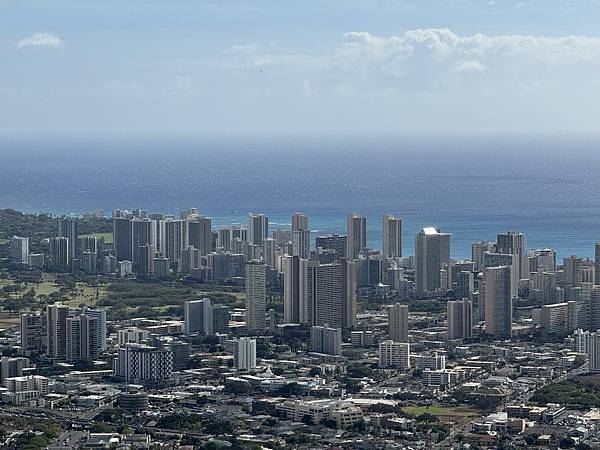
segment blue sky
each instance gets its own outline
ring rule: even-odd
[[[477,0],[359,1],[351,0],[293,1],[281,0],[209,1],[120,1],[0,0],[0,132],[14,134],[76,133],[276,133],[417,133],[554,132],[595,133],[600,109],[600,35],[597,30],[600,3],[593,0]]]

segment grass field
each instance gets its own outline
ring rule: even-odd
[[[104,239],[105,244],[112,244],[113,242],[113,234],[109,232],[110,233],[95,233],[83,235],[80,236],[80,238],[87,237],[95,237],[99,239],[97,240]]]
[[[402,411],[413,416],[418,416],[425,413],[431,414],[443,421],[456,421],[462,419],[479,416],[480,414],[478,410],[463,406],[456,407],[444,406],[408,406],[402,408]]]
[[[88,286],[82,283],[77,283],[77,287],[75,291],[67,294],[69,300],[65,302],[67,304],[72,307],[77,307],[81,304],[92,305],[96,302],[96,288]],[[44,279],[40,284],[28,283],[25,292],[32,288],[35,289],[36,295],[49,295],[60,290],[60,286],[55,283],[52,278],[48,279]],[[98,288],[98,297],[101,298],[106,295],[106,286],[102,286]],[[0,287],[2,287],[13,283],[12,281],[6,280],[0,280]]]

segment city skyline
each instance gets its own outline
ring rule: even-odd
[[[65,0],[0,0],[0,431],[0,448],[8,450],[82,450],[92,448],[193,450],[566,449],[600,449],[600,132],[596,121],[600,114],[600,0],[172,0],[82,1]]]

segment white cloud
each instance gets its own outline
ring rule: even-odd
[[[462,77],[479,74],[479,82],[494,90],[547,84],[568,87],[572,83],[598,81],[597,73],[600,68],[600,38],[581,36],[549,37],[518,35],[493,36],[482,34],[460,36],[447,29],[417,29],[396,36],[382,37],[363,32],[352,32],[345,35],[342,43],[332,57],[342,77],[349,77],[361,82],[361,88],[371,85],[375,89],[382,87],[413,91],[447,89],[462,87]],[[470,84],[469,89],[476,90],[478,86]]]
[[[59,37],[54,34],[50,33],[34,33],[32,35],[22,39],[17,43],[17,48],[21,49],[29,47],[39,47],[58,48],[63,46],[63,40]]]

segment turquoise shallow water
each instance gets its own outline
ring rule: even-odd
[[[345,215],[352,210],[367,215],[369,246],[380,249],[382,214],[391,212],[404,218],[404,252],[413,254],[414,236],[422,226],[437,226],[453,234],[452,255],[458,258],[470,257],[470,242],[495,238],[496,233],[510,229],[525,232],[527,248],[555,247],[561,257],[571,254],[593,257],[593,245],[600,235],[600,139],[585,137],[452,137],[330,137],[243,138],[73,138],[24,139],[4,137],[0,139],[0,207],[10,207],[30,212],[79,213],[93,209],[136,208],[174,213],[180,208],[194,206],[213,218],[215,225],[244,222],[249,211],[267,213],[271,222],[290,226],[292,212],[301,211],[310,216],[313,234],[345,232]]]

